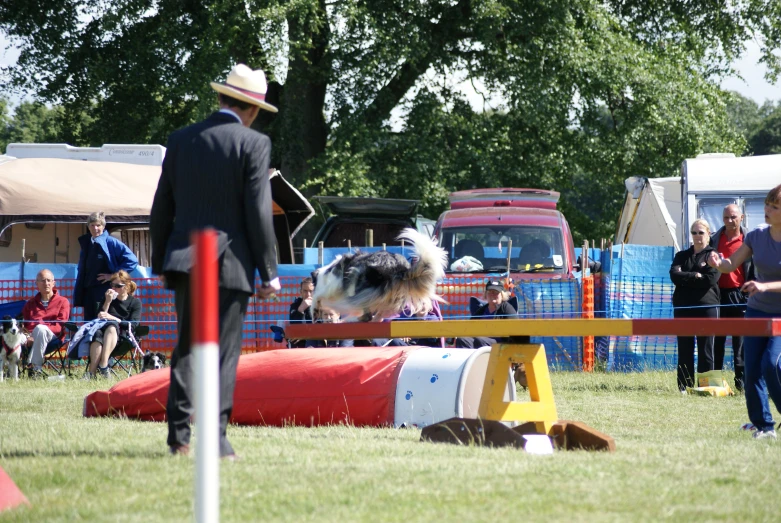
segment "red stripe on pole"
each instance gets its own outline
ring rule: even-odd
[[[191,274],[191,310],[192,318],[191,335],[193,344],[218,343],[219,335],[218,307],[219,301],[217,243],[217,232],[213,229],[207,229],[200,231],[196,231],[191,234],[191,243],[195,248],[195,259]]]
[[[756,336],[767,337],[775,335],[781,330],[781,320],[755,318],[747,319],[727,319],[688,318],[684,319],[638,319],[632,320],[632,329],[633,335],[651,336],[667,335],[686,336]]]
[[[360,339],[391,338],[391,322],[369,322],[365,323],[351,322],[352,323],[330,324],[309,324],[301,323],[288,325],[285,329],[285,336],[289,339]]]

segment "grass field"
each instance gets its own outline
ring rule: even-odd
[[[755,440],[737,428],[747,420],[743,396],[724,398],[686,397],[677,393],[674,373],[588,374],[559,372],[552,375],[559,417],[581,421],[616,438],[616,453],[558,452],[551,456],[531,456],[517,450],[481,448],[419,442],[419,429],[370,429],[339,426],[312,429],[296,427],[282,428],[231,427],[228,434],[242,461],[221,464],[221,517],[223,521],[654,521],[778,521],[781,517],[778,472],[781,468],[781,442]],[[95,382],[20,382],[0,385],[0,464],[30,500],[32,506],[0,513],[0,521],[191,521],[194,460],[168,456],[165,444],[166,425],[117,419],[82,419],[82,398],[96,387]],[[110,382],[97,382],[108,389]]]

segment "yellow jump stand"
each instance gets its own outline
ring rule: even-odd
[[[499,344],[493,345],[487,366],[486,375],[478,413],[481,419],[496,421],[523,421],[533,421],[539,434],[550,434],[554,423],[558,421],[544,345],[522,344]],[[506,386],[506,377],[510,366],[524,362],[531,402],[504,401],[503,397]]]

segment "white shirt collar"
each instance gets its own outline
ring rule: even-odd
[[[241,119],[236,113],[231,110],[227,108],[222,108],[217,112],[228,114],[234,117],[240,123],[242,123]]]

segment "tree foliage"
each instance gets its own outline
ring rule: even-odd
[[[314,193],[421,198],[426,212],[433,216],[444,207],[450,190],[497,185],[550,188],[563,192],[562,206],[580,237],[608,236],[618,212],[625,177],[674,175],[684,158],[711,151],[743,152],[746,139],[734,130],[726,108],[731,99],[718,89],[716,79],[726,73],[750,36],[763,41],[763,59],[774,79],[780,68],[775,52],[781,45],[781,2],[762,0],[529,0],[341,0],[333,3],[322,0],[136,0],[115,3],[90,0],[8,0],[0,5],[0,27],[22,48],[18,65],[4,72],[13,85],[60,106],[71,122],[86,113],[93,119],[76,136],[82,145],[112,142],[164,142],[169,131],[200,118],[214,109],[215,98],[207,83],[222,78],[236,61],[265,69],[271,81],[267,100],[281,108],[277,116],[265,113],[257,125],[273,136],[275,164],[295,183]],[[472,83],[488,103],[475,109],[462,90],[463,82]]]

